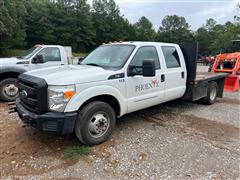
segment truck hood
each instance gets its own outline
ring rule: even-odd
[[[8,65],[6,66],[15,65],[19,62],[23,62],[24,61],[15,57],[10,57],[12,58],[0,58],[0,66],[3,65]]]
[[[104,68],[85,65],[64,65],[60,66],[56,66],[48,68],[41,69],[28,72],[26,74],[33,76],[34,76],[45,79],[48,85],[68,85],[86,83],[98,81],[107,80],[110,75],[113,74],[113,71],[102,69]]]

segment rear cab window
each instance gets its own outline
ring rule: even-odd
[[[181,64],[178,52],[176,47],[172,46],[162,46],[161,48],[163,53],[167,69],[173,68],[177,68],[181,67]]]

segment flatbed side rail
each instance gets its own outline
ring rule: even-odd
[[[200,75],[198,74],[195,81],[188,82],[186,86],[187,86],[186,91],[183,97],[181,98],[184,100],[191,101],[195,101],[203,98],[207,96],[208,89],[210,82],[214,81],[215,82],[217,83],[218,87],[217,97],[223,97],[224,84],[225,78],[229,75],[226,73],[203,73],[205,74],[200,73]]]

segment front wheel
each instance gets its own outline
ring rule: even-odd
[[[82,143],[90,145],[94,145],[99,144],[105,141],[109,138],[113,131],[115,127],[116,121],[116,115],[112,107],[108,104],[104,102],[99,101],[95,101],[90,103],[83,107],[81,111],[79,113],[78,118],[75,125],[75,133],[77,137]]]
[[[4,101],[11,102],[11,101],[15,101],[18,96],[18,83],[17,79],[13,78],[9,78],[2,80],[0,83],[0,99]]]
[[[210,105],[215,103],[217,96],[218,90],[218,86],[216,82],[211,82],[208,87],[208,89],[207,96],[202,99],[202,102],[207,105]]]

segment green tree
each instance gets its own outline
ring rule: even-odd
[[[74,25],[75,23],[75,27],[73,30],[73,36],[75,40],[78,50],[84,51],[89,50],[95,45],[94,41],[95,35],[96,33],[94,28],[93,25],[92,17],[90,11],[90,6],[86,1],[88,0],[78,0],[76,1],[75,10],[75,20]]]
[[[234,51],[231,46],[232,44],[231,40],[239,39],[240,31],[240,26],[237,24],[229,22],[228,22],[223,25],[216,25],[213,32],[214,36],[214,38],[212,42],[209,47],[210,51],[215,54],[221,53],[224,52],[232,52]]]
[[[136,29],[136,37],[137,35],[136,39],[138,40],[145,41],[154,41],[156,36],[156,32],[155,31],[152,23],[144,16],[140,18],[138,22],[134,24],[134,25]]]
[[[174,15],[170,16],[167,16],[163,19],[160,27],[159,27],[157,39],[158,41],[167,42],[177,43],[188,42],[192,42],[193,40],[193,33],[191,32],[189,24],[186,22],[185,18],[180,16]]]
[[[40,43],[43,44],[51,44],[56,42],[56,37],[54,33],[54,27],[50,14],[51,10],[49,9],[54,7],[50,1],[41,1],[29,0],[27,4],[27,9],[28,13],[26,22],[27,24],[27,29],[26,34],[27,32],[27,37],[26,39],[28,43],[28,46],[32,46],[32,45]]]
[[[206,28],[202,27],[201,27],[199,28],[198,28],[195,34],[195,39],[199,44],[199,54],[201,55],[205,55],[210,54],[210,51],[209,46],[211,42],[211,40],[209,36],[209,34]]]
[[[26,1],[24,0],[14,0],[10,1],[6,0],[0,0],[0,40],[1,38],[0,45],[0,50],[1,52],[9,48],[17,48],[24,47],[25,45],[25,39],[26,35],[25,31],[26,27],[25,22],[25,17],[27,13],[25,6]]]
[[[115,41],[130,39],[130,38],[127,31],[131,27],[129,23],[120,13],[119,7],[116,4],[114,0],[95,0],[93,1],[92,14],[94,25],[94,27],[96,31],[96,35],[95,39],[96,45],[98,45],[104,42]]]

